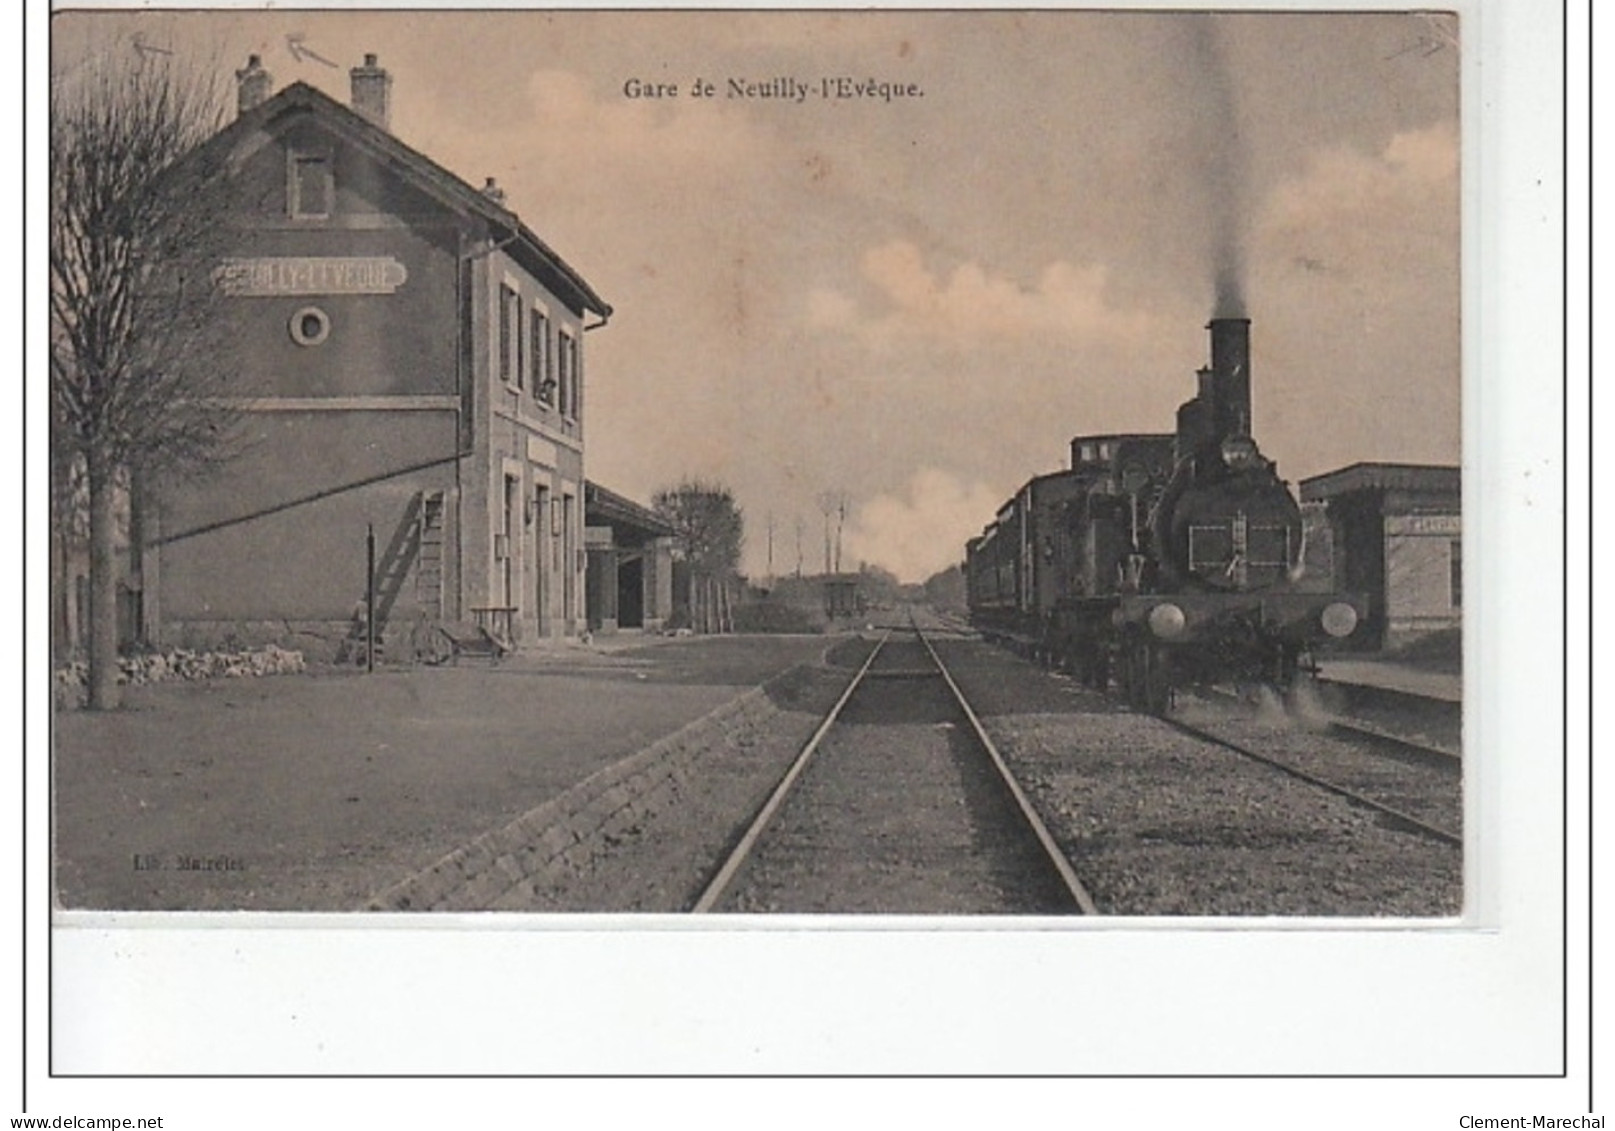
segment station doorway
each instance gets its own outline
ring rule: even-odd
[[[644,560],[642,556],[635,555],[619,560],[617,574],[617,616],[619,628],[641,630],[644,626]]]

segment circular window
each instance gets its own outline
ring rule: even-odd
[[[289,324],[290,333],[294,341],[303,346],[315,346],[324,342],[330,333],[330,318],[324,311],[316,307],[310,306],[298,310],[291,317]]]

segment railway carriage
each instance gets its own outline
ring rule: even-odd
[[[1349,636],[1366,613],[1364,600],[1308,578],[1303,521],[1295,496],[1250,436],[1249,320],[1224,318],[1210,322],[1211,362],[1198,373],[1197,395],[1180,406],[1173,433],[1080,436],[1072,441],[1071,469],[1030,480],[966,549],[966,572],[972,619],[984,632],[1016,643],[1045,661],[1068,666],[1096,688],[1117,680],[1130,702],[1141,709],[1164,710],[1176,686],[1217,681],[1264,682],[1288,691],[1319,642]]]

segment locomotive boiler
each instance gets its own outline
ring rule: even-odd
[[[1072,441],[1070,469],[1030,480],[966,549],[966,574],[972,618],[985,633],[1017,642],[1048,662],[1068,667],[1094,687],[1107,687],[1114,677],[1132,705],[1157,712],[1168,707],[1174,689],[1198,682],[1262,682],[1288,691],[1320,642],[1348,637],[1366,613],[1363,597],[1333,592],[1330,578],[1308,574],[1305,525],[1296,498],[1251,437],[1250,322],[1242,318],[1218,318],[1209,323],[1211,363],[1198,371],[1196,395],[1179,407],[1174,433],[1079,436]]]

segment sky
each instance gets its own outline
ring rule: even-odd
[[[393,76],[392,132],[473,184],[496,176],[511,207],[615,308],[609,325],[587,337],[587,476],[639,501],[690,476],[727,483],[747,516],[746,570],[755,576],[824,566],[823,498],[846,497],[842,567],[870,561],[914,582],[952,563],[1019,484],[1062,466],[1073,434],[1169,430],[1208,352],[1204,323],[1217,312],[1252,318],[1253,432],[1291,482],[1362,460],[1451,464],[1460,461],[1458,27],[1455,19],[1408,14],[1073,12],[250,12],[64,13],[53,24],[53,65],[59,74],[103,56],[162,50],[226,75],[258,52],[279,87],[303,79],[347,101],[348,69],[372,51]],[[731,80],[793,96],[728,98]],[[656,84],[678,88],[673,96],[632,96]]]

